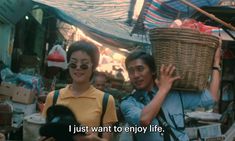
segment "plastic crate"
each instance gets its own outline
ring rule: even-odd
[[[204,141],[224,141],[225,140],[225,136],[224,135],[217,137],[205,138]]]
[[[188,127],[185,129],[187,136],[188,134],[189,139],[197,139],[198,137],[198,127]]]
[[[221,130],[221,124],[214,124],[210,125],[202,126],[198,127],[200,136],[202,139],[214,137],[218,137],[222,135]]]

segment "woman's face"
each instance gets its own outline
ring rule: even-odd
[[[86,52],[80,51],[75,51],[77,52],[73,52],[70,58],[69,65],[69,72],[71,77],[74,82],[79,83],[85,83],[90,81],[90,77],[91,77],[93,71],[92,66],[91,58],[90,57]]]

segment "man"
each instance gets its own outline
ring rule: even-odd
[[[105,73],[103,72],[96,72],[95,75],[94,80],[94,84],[93,82],[94,87],[102,91],[105,91],[106,86],[107,88],[106,82],[107,84],[107,77]]]
[[[142,140],[151,141],[171,141],[175,140],[184,141],[188,141],[189,139],[184,130],[184,114],[183,109],[193,109],[200,106],[209,106],[218,101],[219,97],[217,93],[219,89],[220,77],[220,71],[219,67],[220,61],[220,48],[218,48],[215,55],[212,73],[212,78],[209,89],[202,92],[186,92],[171,90],[172,84],[180,78],[179,76],[173,76],[176,67],[172,65],[162,65],[160,71],[160,75],[156,80],[155,71],[156,73],[153,57],[146,53],[140,51],[132,53],[127,57],[125,63],[129,76],[130,80],[134,86],[136,91],[130,96],[124,99],[121,104],[121,110],[125,119],[129,124],[131,126],[137,126],[148,127],[147,133],[141,132],[134,134],[135,141],[144,141]],[[162,132],[161,130],[155,131],[150,131],[150,127],[156,127],[156,126],[164,128]],[[159,115],[161,118],[160,120]]]

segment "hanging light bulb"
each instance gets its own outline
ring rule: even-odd
[[[29,20],[29,18],[26,14],[25,19],[28,20]]]

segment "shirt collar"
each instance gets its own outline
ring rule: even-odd
[[[82,94],[78,96],[74,96],[72,93],[71,88],[70,90],[71,85],[70,84],[66,86],[64,91],[61,95],[61,96],[62,99],[71,98],[87,97],[92,98],[94,97],[95,99],[95,95],[92,94],[92,91],[94,87],[91,85],[88,90],[87,90]]]
[[[151,91],[153,94],[154,95],[157,93],[158,89],[155,85],[151,90]]]
[[[136,100],[141,102],[142,103],[146,103],[144,102],[149,101],[149,98],[148,93],[151,92],[152,95],[154,96],[156,93],[158,89],[158,88],[154,86],[155,87],[152,87],[151,91],[148,92],[149,91],[141,90],[137,90],[134,92],[133,97],[135,97]]]

